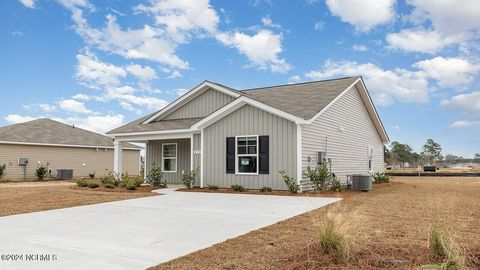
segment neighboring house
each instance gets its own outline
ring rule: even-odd
[[[35,170],[40,165],[47,167],[55,175],[57,169],[73,169],[73,177],[83,177],[95,172],[97,176],[102,176],[113,170],[114,145],[112,138],[79,128],[48,119],[40,119],[32,121],[0,127],[0,164],[7,164],[5,179],[25,179],[35,179]],[[130,144],[126,144],[123,153],[123,171],[133,175],[138,175],[140,171],[140,147]],[[26,166],[18,165],[28,158]]]
[[[139,142],[146,143],[146,173],[155,165],[160,166],[168,183],[180,183],[182,174],[196,168],[200,168],[200,175],[197,182],[200,186],[215,185],[222,187],[229,187],[233,184],[240,184],[248,188],[259,188],[266,186],[276,189],[288,189],[278,172],[284,170],[298,181],[305,190],[310,186],[304,174],[307,166],[316,166],[319,156],[330,161],[331,170],[342,180],[346,180],[347,175],[383,171],[384,167],[383,146],[389,139],[361,77],[350,77],[339,79],[275,86],[238,91],[216,83],[205,81],[161,110],[152,114],[134,121],[107,133],[115,138],[116,163],[114,167],[116,171],[123,171],[120,163],[121,157],[122,142]]]

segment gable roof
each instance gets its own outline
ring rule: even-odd
[[[298,124],[310,124],[332,104],[351,88],[357,86],[365,105],[383,142],[388,142],[389,138],[380,119],[361,77],[355,76],[326,80],[247,89],[241,91],[216,83],[205,81],[163,109],[150,115],[143,117],[107,133],[116,136],[127,133],[158,132],[173,130],[186,132],[205,127],[245,104],[249,104],[292,121]],[[162,120],[161,116],[171,109],[175,110],[209,88],[234,96],[235,99],[204,118],[192,118],[172,120]]]
[[[69,125],[46,118],[44,118],[16,124],[3,127],[0,127],[0,143],[19,144],[63,146],[102,148],[113,148],[114,146],[112,138],[80,128]],[[126,143],[124,145],[124,149],[140,149],[142,148],[132,144]]]

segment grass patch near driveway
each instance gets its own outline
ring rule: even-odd
[[[480,177],[394,177],[392,183],[382,186],[374,185],[371,193],[347,193],[343,200],[332,205],[312,211],[224,242],[157,266],[151,269],[310,269],[418,269],[424,265],[440,265],[445,258],[435,254],[429,248],[430,227],[434,225],[450,228],[454,235],[455,243],[463,250],[468,252],[472,262],[480,258]],[[318,240],[318,227],[326,216],[341,216],[346,219],[350,219],[349,234],[353,236],[355,243],[351,251],[352,259],[345,262],[339,262],[330,254],[323,252]],[[480,264],[472,267],[479,270]]]
[[[59,181],[57,182],[50,182],[4,183],[0,184],[0,216],[4,216],[48,210],[107,202],[158,195],[149,191],[153,189],[150,187],[142,187],[134,191],[127,191],[126,189],[118,190],[110,190],[106,191],[101,188],[78,188],[74,182]]]

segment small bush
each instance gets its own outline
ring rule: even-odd
[[[388,183],[390,181],[391,177],[381,172],[377,172],[373,174],[372,177],[374,179],[374,183]]]
[[[104,177],[102,178],[101,182],[104,186],[109,185],[118,186],[120,183],[119,179],[117,179],[111,172]]]
[[[134,181],[130,181],[125,185],[127,186],[125,186],[127,190],[136,190],[138,186],[136,184]]]
[[[330,181],[330,189],[333,191],[338,192],[344,190],[346,186],[339,180],[334,176],[333,175]]]
[[[163,173],[160,167],[156,166],[153,166],[149,173],[147,177],[146,182],[156,187],[160,187],[162,188],[167,187],[167,183],[166,182],[162,180],[163,176]]]
[[[230,187],[235,191],[239,192],[243,192],[245,190],[243,186],[238,184],[235,184]]]
[[[41,180],[40,181],[45,179],[47,175],[48,172],[47,171],[46,167],[45,167],[42,165],[41,165],[36,169],[35,174],[36,178],[37,176],[37,180]]]
[[[263,192],[272,192],[272,189],[273,188],[264,186],[258,191]]]
[[[208,185],[207,183],[207,188],[210,190],[217,190],[219,187],[216,185]]]
[[[295,194],[297,194],[300,190],[300,186],[299,186],[294,178],[287,175],[285,171],[283,170],[279,171],[279,172],[282,176],[288,188],[290,193]]]
[[[5,176],[6,164],[0,164],[0,180]]]
[[[108,184],[104,184],[105,189],[106,188],[113,189],[115,188],[115,185],[110,183],[106,183]]]
[[[83,187],[87,187],[89,183],[90,182],[88,182],[84,180],[79,180],[76,182],[78,186]]]
[[[352,258],[351,247],[350,243],[345,235],[339,230],[339,226],[335,220],[326,216],[324,220],[319,227],[318,238],[318,242],[323,251],[327,253],[332,255],[339,262],[345,262]]]
[[[135,189],[140,186],[143,182],[143,181],[140,177],[136,176],[138,177],[128,178],[123,178],[120,183],[120,186],[129,189],[128,187],[131,186],[135,186]],[[130,190],[132,190],[131,188]]]
[[[192,188],[195,184],[195,182],[199,172],[199,168],[189,172],[182,175],[182,182],[186,187],[188,189]]]
[[[96,188],[100,186],[97,184],[97,183],[89,182],[88,185],[89,188]]]
[[[91,178],[89,179],[94,179],[95,177],[95,172],[91,173],[90,173],[87,175]]]
[[[322,165],[318,165],[314,168],[313,169],[308,166],[306,171],[305,174],[310,180],[314,185],[316,190],[324,191],[328,189],[329,185],[329,181],[331,177],[331,175],[328,169],[327,163],[323,163]]]

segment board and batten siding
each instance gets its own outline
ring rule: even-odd
[[[234,99],[234,98],[228,95],[212,89],[209,89],[204,92],[187,103],[180,107],[174,110],[163,118],[163,119],[167,120],[189,118],[193,118],[204,117],[210,114],[218,109],[222,107]]]
[[[347,175],[354,174],[368,174],[368,146],[373,147],[373,161],[372,172],[384,171],[383,143],[373,123],[361,97],[356,87],[352,87],[311,124],[302,126],[302,168],[304,172],[309,164],[312,167],[316,166],[317,158],[317,152],[321,151],[326,152],[331,161],[332,172],[342,181],[346,181]],[[303,180],[308,180],[304,175]]]
[[[278,170],[284,170],[291,176],[296,177],[296,124],[290,121],[249,105],[245,105],[209,126],[204,129],[203,155],[204,167],[204,185],[216,185],[220,187],[229,187],[234,184],[240,184],[247,188],[258,189],[264,186],[270,187],[276,190],[285,190],[287,188]],[[269,135],[269,174],[248,175],[226,174],[226,138],[241,135]]]
[[[89,173],[95,172],[96,177],[101,177],[113,171],[114,153],[114,149],[96,148],[85,148],[54,146],[38,146],[14,144],[0,144],[0,164],[7,164],[5,179],[16,180],[23,179],[24,175],[24,167],[18,165],[18,157],[29,158],[26,175],[28,180],[35,179],[35,171],[39,163],[52,170],[52,172],[55,176],[57,169],[73,169],[73,174],[74,178],[87,177]],[[122,164],[123,172],[127,172],[130,175],[139,175],[140,171],[140,150],[130,150],[124,149],[122,155]]]
[[[162,144],[177,143],[177,172],[164,172],[163,178],[167,183],[172,184],[176,184],[181,183],[182,178],[182,174],[190,171],[191,164],[190,139],[169,139],[167,140],[163,140],[149,141],[146,145],[146,168],[147,176],[153,165],[156,165],[162,168]]]

